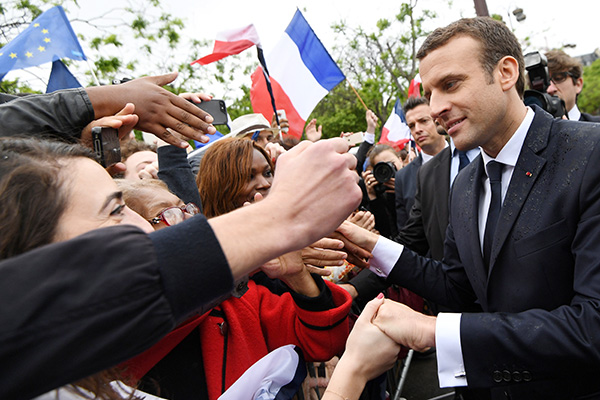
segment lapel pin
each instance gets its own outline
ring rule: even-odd
[[[532,175],[532,173],[528,171],[527,173],[526,171],[526,176],[529,177],[533,176]]]

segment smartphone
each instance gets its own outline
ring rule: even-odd
[[[281,125],[282,120],[287,120],[286,111],[283,109],[279,109],[281,110],[277,110],[277,113],[280,125]],[[287,126],[281,128],[283,132],[287,132],[289,131],[289,127]]]
[[[228,121],[226,106],[224,101],[219,99],[213,99],[209,101],[204,101],[197,103],[191,102],[204,111],[211,115],[214,120],[212,124],[215,125],[227,125]]]
[[[105,168],[111,166],[121,161],[121,155],[120,144],[118,136],[118,130],[113,128],[96,126],[92,128],[92,134],[93,148],[101,164]]]
[[[350,135],[346,137],[348,144],[352,147],[364,141],[363,134],[362,132],[357,132]]]

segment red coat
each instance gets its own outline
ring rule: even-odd
[[[305,310],[299,307],[288,292],[280,296],[274,294],[265,287],[250,280],[248,284],[249,290],[240,298],[229,298],[209,312],[188,321],[177,328],[150,349],[126,363],[128,372],[134,380],[138,380],[147,372],[193,330],[198,326],[209,398],[216,399],[222,394],[222,377],[223,365],[225,361],[225,389],[229,388],[250,366],[274,349],[289,344],[297,345],[301,348],[307,361],[326,361],[343,350],[349,332],[348,315],[352,301],[348,293],[331,282],[325,282],[331,291],[335,308],[319,312]]]

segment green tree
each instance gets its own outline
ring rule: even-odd
[[[581,111],[597,115],[600,114],[600,59],[596,59],[591,65],[584,67],[583,73],[584,87],[578,98],[577,104]]]
[[[317,107],[313,113],[321,120],[328,122],[326,132],[326,136],[337,136],[342,131],[356,131],[365,129],[365,110],[350,86],[350,81],[367,106],[375,112],[381,122],[385,122],[392,111],[396,99],[405,100],[410,82],[418,72],[416,53],[420,41],[429,33],[424,27],[426,21],[436,18],[436,14],[430,10],[417,11],[417,0],[401,3],[399,12],[391,19],[380,19],[373,30],[361,27],[351,28],[341,21],[332,27],[340,39],[336,41],[343,44],[336,47],[338,64],[347,76],[347,81],[327,96]]]

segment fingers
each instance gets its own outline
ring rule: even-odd
[[[343,265],[345,259],[348,257],[346,253],[342,251],[337,251],[325,249],[321,249],[312,247],[307,247],[302,250],[302,255],[303,261],[307,264],[318,266],[336,266]]]
[[[146,78],[152,81],[157,85],[162,87],[172,82],[176,79],[178,75],[178,74],[179,73],[176,71],[162,75],[154,76]]]
[[[112,165],[106,168],[106,171],[112,176],[114,176],[120,173],[122,173],[126,171],[126,166],[123,162],[119,162],[117,163]]]
[[[344,243],[340,240],[331,238],[323,238],[311,244],[311,247],[316,247],[326,249],[338,250],[343,248],[344,247]]]
[[[203,101],[210,101],[213,97],[214,96],[208,94],[202,93],[191,93],[187,92],[185,93],[181,93],[177,96],[179,96],[185,99],[194,103],[199,103]]]
[[[380,306],[384,303],[384,297],[382,293],[374,299],[368,302],[365,306],[360,315],[358,319],[370,322],[374,319]]]
[[[312,265],[306,265],[305,267],[308,271],[309,273],[313,273],[317,274],[321,276],[327,276],[331,275],[331,270],[314,266]]]

